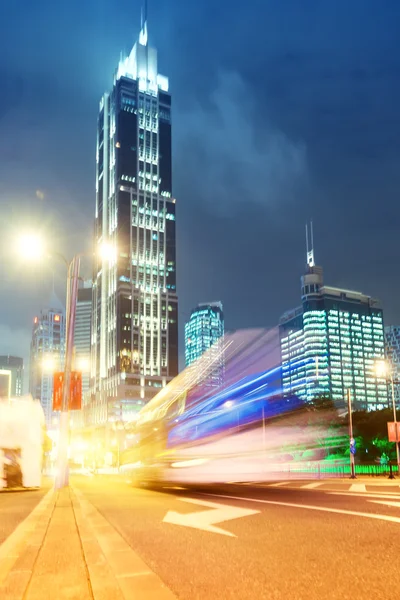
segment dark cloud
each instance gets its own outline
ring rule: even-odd
[[[209,208],[224,214],[240,213],[244,207],[254,203],[268,211],[287,205],[288,200],[292,199],[306,173],[306,151],[304,145],[292,141],[269,122],[265,115],[260,119],[253,96],[253,91],[236,72],[218,72],[215,89],[211,91],[208,106],[194,101],[180,114],[176,124],[176,135],[178,139],[176,146],[177,164],[182,166],[177,171],[177,179],[182,189],[192,189],[191,195],[208,204]]]

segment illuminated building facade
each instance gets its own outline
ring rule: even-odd
[[[24,367],[22,358],[7,355],[0,356],[0,373],[3,371],[10,373],[10,377],[11,379],[9,392],[11,397],[17,397],[23,395],[23,381]]]
[[[120,60],[111,92],[104,95],[101,101],[98,121],[96,165],[95,255],[102,247],[108,250],[94,264],[93,285],[91,357],[91,388],[90,411],[92,424],[102,424],[122,418],[129,420],[133,412],[150,399],[178,373],[178,303],[176,285],[175,200],[172,196],[171,141],[171,98],[168,79],[158,73],[157,51],[148,44],[147,17],[144,13],[139,38],[128,57]]]
[[[90,363],[91,341],[92,292],[92,281],[87,281],[79,288],[78,293],[74,334],[75,366],[77,370],[82,372],[82,395],[86,394],[89,390],[90,386],[89,367]]]
[[[53,377],[54,372],[63,369],[65,350],[65,314],[60,302],[54,297],[51,303],[52,307],[41,311],[39,315],[34,317],[30,354],[30,376],[29,389],[34,399],[40,400],[46,419],[46,423],[49,428],[55,425],[57,415],[52,411]]]
[[[191,313],[189,321],[185,325],[185,359],[186,367],[191,365],[207,352],[207,360],[211,363],[215,363],[207,377],[209,381],[214,383],[219,384],[223,374],[223,369],[221,347],[221,342],[224,335],[224,320],[222,302],[216,302],[214,303],[198,305]]]
[[[384,358],[384,342],[383,313],[376,300],[361,293],[323,285],[323,269],[314,264],[314,254],[312,250],[307,253],[307,272],[302,278],[302,305],[295,310],[287,312],[280,320],[280,334],[282,369],[282,382],[284,393],[288,395],[295,393],[307,402],[318,396],[329,396],[340,405],[345,399],[348,388],[350,389],[354,409],[373,410],[386,407],[388,403],[388,392],[385,380],[376,377],[375,362]]]
[[[389,362],[391,374],[395,382],[394,387],[396,406],[400,407],[400,384],[397,382],[400,382],[400,326],[389,326],[385,328],[385,352],[386,358]]]

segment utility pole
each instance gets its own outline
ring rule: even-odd
[[[352,411],[351,396],[351,392],[350,387],[347,391],[348,414],[349,422],[349,435],[350,457],[350,479],[356,479],[355,470],[355,452],[356,450],[355,445],[355,441],[353,437]]]

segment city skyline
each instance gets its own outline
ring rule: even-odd
[[[295,304],[297,289],[292,283],[302,267],[302,222],[313,216],[320,257],[330,281],[339,287],[361,289],[381,299],[387,325],[400,322],[396,299],[397,283],[390,277],[396,266],[395,231],[400,219],[394,200],[399,178],[392,168],[398,153],[391,140],[396,138],[397,121],[393,121],[399,90],[396,80],[397,58],[391,7],[379,11],[379,23],[373,9],[363,16],[363,27],[350,35],[347,24],[357,21],[358,7],[346,8],[346,20],[340,21],[345,6],[337,5],[336,30],[329,28],[330,8],[326,8],[321,28],[329,41],[320,57],[315,54],[321,37],[313,31],[305,43],[294,27],[295,19],[321,19],[321,15],[301,15],[294,6],[283,15],[278,8],[258,7],[242,25],[241,34],[255,33],[242,55],[217,40],[221,27],[233,36],[239,21],[244,19],[241,6],[232,15],[216,11],[210,23],[208,1],[200,7],[183,7],[174,2],[167,4],[150,3],[151,37],[160,51],[162,70],[169,73],[175,101],[175,186],[179,206],[178,255],[183,256],[178,273],[181,324],[188,318],[191,307],[202,297],[220,297],[225,303],[227,328],[276,324],[282,309],[281,296],[287,298],[287,305]],[[89,31],[96,41],[92,49],[78,42],[87,33],[83,28],[61,40],[60,52],[66,67],[63,81],[54,78],[53,58],[39,46],[29,59],[17,49],[6,73],[6,93],[0,104],[2,139],[9,141],[0,148],[3,157],[1,202],[8,229],[14,225],[16,204],[32,218],[46,216],[45,227],[55,227],[54,239],[67,254],[90,238],[93,191],[93,137],[99,96],[107,87],[121,48],[134,40],[140,7],[140,1],[127,8],[122,25],[118,14],[99,15]],[[213,184],[222,178],[212,165],[216,155],[230,174],[233,156],[226,143],[239,133],[248,146],[256,147],[262,138],[275,141],[271,148],[276,173],[281,168],[282,154],[277,148],[281,142],[291,182],[295,182],[295,205],[289,199],[279,206],[280,182],[271,189],[260,176],[260,163],[256,159],[248,180],[240,169],[232,185],[224,180],[233,202],[227,207],[225,191]],[[32,315],[45,303],[40,285],[28,295],[29,277],[17,283],[16,315],[9,312],[15,279],[4,264],[5,283],[1,298],[5,308],[1,326],[2,352],[26,356]],[[52,152],[47,135],[49,125],[58,124],[65,143],[62,159]],[[381,232],[387,224],[382,212],[377,215],[362,210],[361,204],[370,202],[376,197],[390,215],[391,236]],[[16,113],[28,121],[35,110],[34,122],[27,128],[13,130],[9,103],[17,98]],[[196,32],[198,22],[207,22],[212,50],[203,46]],[[80,117],[63,86],[72,79],[78,83],[73,95],[80,99]],[[294,114],[289,104],[298,87],[299,75],[305,83]],[[202,129],[210,136],[210,162],[204,163]],[[361,93],[371,98],[361,113],[356,110],[356,99]],[[243,94],[249,108],[245,122],[237,111]],[[315,127],[309,122],[310,111],[317,115],[322,134],[315,138]],[[241,220],[235,218],[243,195],[248,201],[246,213]],[[55,19],[44,2],[36,18]],[[272,33],[279,23],[288,27],[280,42]],[[298,169],[309,178],[307,195],[297,177]],[[248,302],[250,288],[256,301],[252,311],[241,311]],[[226,246],[240,235],[242,243],[228,255]],[[35,141],[38,151],[26,153],[26,136]],[[256,273],[265,273],[265,279],[250,277],[252,270],[243,267],[251,262]],[[373,260],[363,260],[368,244],[374,246]],[[82,65],[77,64],[74,47],[83,47]],[[47,78],[57,84],[43,100]],[[66,23],[75,16],[76,7],[65,8]],[[259,51],[250,65],[244,63],[250,49]],[[274,274],[276,291],[269,289],[267,272]],[[331,94],[332,82],[343,90],[340,98]],[[264,22],[265,34],[257,37],[257,21]],[[376,45],[368,47],[370,31],[375,32]],[[203,247],[200,232],[207,229],[207,247]],[[236,290],[237,268],[242,274],[242,285]],[[13,6],[8,6],[10,22],[17,17]],[[22,94],[16,95],[18,76],[23,83]],[[341,244],[332,251],[334,238],[340,234]],[[61,168],[75,176],[60,179]],[[215,190],[216,204],[210,200],[210,185]],[[62,274],[56,275],[56,285],[62,289]],[[180,352],[182,361],[183,333],[180,329]],[[265,66],[262,80],[254,73]],[[22,156],[22,167],[18,167],[14,156]],[[109,19],[111,26],[108,37],[104,28]],[[365,122],[379,123],[373,127],[362,127]],[[187,77],[194,66],[196,78]],[[81,130],[80,143],[76,146],[76,135]],[[188,44],[188,52],[182,52],[182,43]],[[183,37],[173,35],[180,27]],[[266,102],[267,116],[260,108]],[[198,170],[192,170],[198,157]],[[40,156],[41,168],[35,161]]]

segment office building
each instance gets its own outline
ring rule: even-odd
[[[142,404],[150,399],[178,373],[178,304],[176,284],[175,219],[175,200],[172,195],[171,142],[171,100],[168,78],[159,74],[157,52],[148,42],[147,16],[144,11],[139,38],[128,56],[120,60],[111,91],[102,97],[98,120],[96,170],[95,259],[93,278],[91,381],[90,409],[93,424],[101,424],[122,418],[129,420]]]
[[[280,321],[280,333],[283,392],[288,395],[295,393],[307,402],[321,395],[330,397],[339,405],[345,401],[347,390],[351,391],[352,404],[355,410],[373,410],[386,407],[388,403],[388,393],[386,381],[376,376],[376,361],[384,359],[384,344],[383,313],[376,300],[362,293],[332,287],[324,285],[322,268],[314,264],[314,247],[309,248],[307,235],[307,271],[301,279],[301,306],[284,314]]]
[[[209,382],[215,384],[219,384],[223,375],[223,369],[221,348],[221,344],[224,333],[224,320],[222,302],[215,302],[208,304],[199,304],[191,313],[189,321],[185,325],[185,359],[186,367],[191,365],[207,352],[207,358],[210,363],[211,369],[207,377]]]
[[[0,373],[3,371],[10,373],[10,380],[9,389],[11,397],[15,397],[22,396],[23,392],[23,385],[24,367],[22,358],[6,355],[2,355],[4,356],[0,356]]]
[[[43,309],[33,320],[32,338],[30,352],[30,376],[29,389],[34,399],[39,399],[43,408],[48,428],[54,426],[57,420],[57,415],[52,412],[53,380],[54,371],[63,371],[65,351],[65,311],[60,301],[53,295],[49,308]]]
[[[385,352],[386,358],[389,364],[390,374],[394,381],[394,389],[396,404],[398,408],[400,405],[400,326],[387,326],[385,329]]]
[[[92,280],[83,282],[78,291],[75,325],[74,336],[75,362],[75,369],[82,372],[82,395],[87,394],[90,387],[90,363],[91,341],[91,325],[92,303]]]

